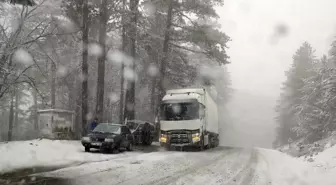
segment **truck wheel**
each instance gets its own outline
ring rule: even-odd
[[[85,147],[85,152],[90,152],[90,147]]]
[[[219,136],[217,134],[216,137],[214,139],[214,147],[218,147],[219,145]]]
[[[202,136],[201,139],[199,149],[201,151],[205,150],[204,149],[204,136]]]
[[[214,141],[215,140],[213,136],[211,135],[209,135],[208,138],[209,141],[207,147],[208,149],[213,148],[215,144]]]

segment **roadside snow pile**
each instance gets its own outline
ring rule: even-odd
[[[312,164],[314,168],[315,167],[320,171],[327,172],[331,170],[335,170],[336,173],[336,146],[332,146],[334,147],[329,148],[324,151],[313,157],[314,161]]]
[[[0,174],[6,173],[21,169],[39,167],[59,167],[66,166],[74,164],[79,164],[87,162],[92,162],[105,161],[124,156],[132,156],[138,154],[135,152],[127,152],[117,155],[113,154],[109,155],[97,153],[85,153],[80,141],[53,140],[41,139],[43,140],[20,141],[5,143],[0,143]]]
[[[310,179],[309,176],[313,171],[312,167],[307,163],[299,159],[292,157],[288,155],[274,150],[262,149],[258,149],[260,158],[259,159],[259,169],[263,177],[268,177],[272,183],[272,184],[276,185],[293,184],[298,184],[312,185],[316,184],[315,180]]]
[[[312,144],[303,144],[303,141],[297,141],[279,148],[277,150],[290,155],[294,157],[302,157],[306,158],[309,162],[312,162],[314,156],[335,145],[336,143],[336,132],[333,132],[331,136],[327,138],[316,142]]]

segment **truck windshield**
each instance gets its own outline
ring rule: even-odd
[[[192,102],[173,102],[175,103],[164,102],[161,106],[161,120],[167,120],[171,121],[176,120],[194,120],[199,118],[199,103],[196,101]]]

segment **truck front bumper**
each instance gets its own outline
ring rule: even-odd
[[[160,137],[160,146],[164,147],[173,146],[177,146],[181,147],[186,146],[200,146],[201,143],[199,139],[198,140],[196,139],[197,140],[194,139],[190,141],[186,142],[171,142],[170,140],[166,139],[161,139]]]

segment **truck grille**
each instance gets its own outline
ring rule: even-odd
[[[170,143],[175,144],[183,144],[190,143],[191,139],[191,135],[186,132],[171,132],[168,134],[170,137]]]

